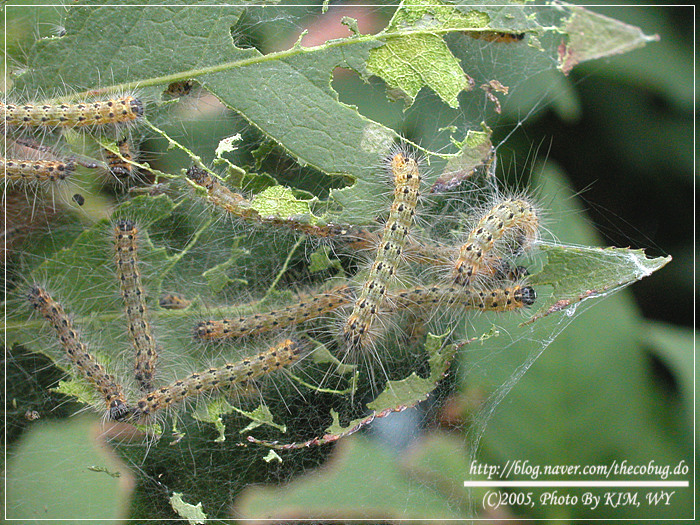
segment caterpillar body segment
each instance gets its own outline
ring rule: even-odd
[[[454,285],[448,286],[439,285],[430,287],[419,287],[408,290],[399,291],[391,297],[396,309],[425,308],[444,306],[445,307],[471,309],[486,311],[495,311],[500,312],[511,311],[533,305],[536,299],[536,292],[532,287],[517,285],[508,287],[489,289],[474,289]]]
[[[75,165],[73,161],[21,159],[7,159],[0,156],[0,172],[6,182],[27,184],[31,183],[58,182],[65,180],[71,176],[75,169]]]
[[[195,327],[194,338],[202,340],[214,340],[238,338],[284,328],[322,317],[328,313],[348,304],[354,300],[354,295],[349,286],[343,285],[326,292],[314,295],[295,304],[268,312],[228,319],[203,321]]]

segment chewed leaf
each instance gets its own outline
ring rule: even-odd
[[[445,336],[436,336],[429,334],[426,344],[426,350],[429,356],[430,372],[428,378],[421,378],[414,372],[407,378],[397,381],[389,381],[384,391],[373,401],[366,406],[377,412],[390,408],[400,406],[412,406],[427,398],[434,389],[437,383],[447,371],[457,350],[457,346],[453,344],[444,344]]]
[[[399,412],[414,406],[428,398],[451,365],[457,350],[457,344],[445,344],[447,334],[440,336],[429,334],[426,343],[425,348],[429,356],[430,373],[427,378],[422,378],[413,372],[406,378],[396,381],[388,381],[383,391],[371,402],[366,405],[371,411],[370,415],[352,420],[345,426],[341,425],[339,415],[334,409],[329,410],[334,422],[327,428],[325,435],[308,440],[304,442],[284,444],[262,440],[249,436],[247,441],[276,449],[283,450],[297,449],[334,442],[341,438],[351,435],[378,418],[384,417],[393,412]]]
[[[368,69],[385,80],[392,89],[389,93],[392,98],[405,98],[407,106],[412,104],[418,92],[424,85],[429,87],[434,91],[451,107],[459,107],[457,95],[469,85],[456,57],[454,57],[441,37],[427,34],[387,38],[385,46],[372,50],[367,63]]]
[[[187,7],[185,2],[170,2],[169,6],[145,5],[138,2],[126,1],[117,6],[87,6],[68,9],[64,22],[65,36],[39,40],[31,51],[31,70],[20,79],[19,89],[31,88],[50,93],[54,90],[62,91],[66,84],[80,89],[99,88],[108,89],[114,85],[134,82],[145,86],[144,80],[162,76],[171,76],[176,73],[250,56],[254,50],[233,49],[230,28],[237,23],[244,7],[219,6],[215,17],[196,6]],[[177,53],[172,52],[172,42],[177,42]],[[158,84],[165,86],[170,81],[164,80]]]
[[[207,517],[203,510],[201,501],[196,505],[189,504],[182,499],[183,494],[181,493],[174,492],[170,499],[170,503],[174,511],[180,516],[188,521],[188,523],[192,525],[197,524],[202,524],[207,521]]]
[[[217,397],[207,402],[199,404],[192,413],[192,417],[197,420],[206,423],[212,424],[219,434],[215,441],[220,442],[225,441],[225,433],[226,427],[221,418],[233,412],[233,407],[222,397]]]
[[[286,426],[281,424],[275,423],[273,416],[268,407],[261,405],[254,410],[249,412],[238,409],[235,410],[244,415],[252,420],[251,423],[244,428],[240,430],[240,433],[245,433],[262,425],[268,425],[278,430],[283,433],[286,432]]]
[[[261,216],[266,218],[270,217],[286,219],[298,216],[305,216],[309,218],[308,222],[315,225],[317,218],[312,214],[310,205],[313,201],[297,199],[289,188],[281,186],[275,186],[266,189],[262,192],[256,195],[251,204],[251,207],[258,211]]]
[[[568,38],[568,43],[560,45],[559,54],[559,69],[567,75],[575,65],[585,61],[624,53],[643,46],[647,43],[660,40],[658,35],[645,35],[639,28],[587,10],[576,6],[567,6],[573,13],[567,21],[564,31]]]
[[[137,6],[85,8],[75,7],[68,11],[65,37],[39,40],[31,53],[31,70],[17,81],[20,89],[49,92],[67,85],[92,93],[161,87],[175,81],[194,79],[285,150],[300,163],[328,175],[345,175],[355,180],[353,187],[331,191],[332,196],[341,206],[336,222],[364,224],[375,215],[386,189],[375,171],[398,137],[395,131],[360,114],[356,108],[341,103],[329,80],[337,67],[352,69],[365,78],[374,73],[385,80],[390,90],[405,93],[410,102],[422,86],[428,86],[452,107],[459,105],[457,97],[468,85],[469,68],[483,68],[483,59],[476,55],[469,64],[459,62],[442,39],[449,33],[477,35],[499,32],[531,35],[533,41],[519,52],[555,60],[558,42],[550,42],[571,30],[567,68],[583,59],[605,56],[629,49],[605,37],[610,18],[588,15],[587,11],[560,3],[554,6],[493,5],[471,6],[407,1],[400,4],[387,28],[379,33],[334,40],[309,48],[298,45],[284,51],[264,55],[254,48],[242,49],[235,45],[230,31],[241,15],[242,7],[220,6],[214,23],[206,9],[182,6]],[[596,38],[596,49],[577,44],[578,24],[585,19],[587,32]],[[551,36],[548,49],[541,46],[538,39],[541,34]],[[122,38],[107,42],[103,34],[119,34]],[[170,42],[178,41],[178,52],[173,55]],[[450,158],[447,154],[430,152],[438,158]],[[103,71],[109,69],[111,78],[103,79]],[[148,37],[157,27],[157,40]],[[56,63],[54,56],[67,57]],[[642,35],[637,38],[638,43],[646,42]]]
[[[480,167],[487,165],[493,161],[494,150],[491,140],[492,130],[483,125],[484,131],[469,130],[464,141],[454,143],[460,148],[457,155],[449,159],[441,174],[433,185],[430,191],[436,193],[452,190],[465,180],[469,179]]]
[[[459,107],[458,95],[462,91],[474,88],[469,82],[468,71],[464,71],[459,61],[452,53],[443,39],[443,34],[452,31],[490,30],[491,15],[487,12],[469,8],[461,10],[447,3],[434,2],[427,4],[410,0],[402,2],[385,31],[387,35],[398,34],[385,37],[385,45],[371,51],[367,64],[368,70],[383,79],[388,85],[390,98],[404,97],[407,106],[412,105],[419,90],[425,86],[431,89],[450,107]],[[520,30],[531,29],[536,26],[511,20],[509,24],[510,30],[517,26]]]
[[[605,248],[562,246],[545,246],[540,247],[547,257],[547,262],[541,271],[528,281],[533,285],[551,285],[554,289],[551,296],[542,301],[538,310],[528,323],[554,312],[563,310],[585,299],[601,295],[644,278],[667,264],[671,261],[671,257],[648,258],[643,251],[623,248]]]
[[[234,282],[238,282],[242,284],[247,284],[245,280],[230,277],[228,273],[240,258],[248,254],[246,249],[238,246],[237,240],[232,247],[231,256],[225,261],[206,270],[202,274],[211,290],[215,292],[219,292],[230,283]]]

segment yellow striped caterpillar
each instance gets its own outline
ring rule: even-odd
[[[122,420],[130,411],[122,387],[87,350],[85,344],[81,342],[77,333],[74,329],[71,320],[65,313],[61,305],[53,299],[44,289],[37,285],[33,285],[29,291],[27,297],[32,306],[51,324],[56,335],[67,355],[84,378],[95,386],[103,398],[107,406],[110,420]]]
[[[317,294],[292,305],[273,311],[217,321],[212,320],[200,322],[195,328],[194,338],[205,340],[230,339],[281,329],[299,324],[322,316],[352,302],[354,298],[349,285],[343,285],[326,292]]]
[[[134,122],[144,115],[144,108],[140,99],[130,95],[97,101],[70,103],[48,104],[7,104],[0,101],[0,115],[5,126],[9,127],[32,128],[63,128],[90,127]]]
[[[478,277],[492,273],[494,265],[499,263],[499,258],[489,256],[496,242],[507,236],[512,237],[519,249],[526,249],[536,238],[539,226],[539,220],[536,210],[530,203],[523,199],[507,199],[500,202],[489,210],[479,221],[470,233],[466,242],[461,249],[452,271],[452,279],[456,284],[467,285],[473,284]]]
[[[6,182],[15,183],[29,183],[58,182],[67,179],[75,171],[75,164],[71,161],[50,160],[16,159],[6,159],[0,156],[0,172],[2,172],[3,178]]]
[[[501,312],[510,311],[534,304],[536,297],[536,292],[532,287],[517,285],[510,287],[487,289],[474,289],[458,286],[447,286],[439,285],[430,287],[421,287],[397,292],[392,298],[396,309],[400,310],[406,308],[423,308],[443,306]]]
[[[319,318],[339,308],[354,303],[354,298],[351,288],[346,284],[329,291],[311,296],[298,303],[277,310],[229,319],[204,321],[197,324],[194,331],[194,338],[200,340],[215,340],[234,339],[281,329]],[[536,298],[535,290],[528,286],[515,285],[508,287],[484,289],[477,289],[451,285],[435,285],[387,292],[385,308],[387,312],[395,312],[407,309],[418,309],[435,306],[505,312],[532,305]],[[519,267],[517,276],[521,277],[526,272]]]
[[[135,351],[135,376],[142,390],[148,391],[153,388],[153,380],[158,353],[157,345],[152,333],[145,301],[145,295],[138,266],[138,251],[137,244],[138,228],[132,220],[117,220],[114,230],[115,248],[115,258],[120,289],[124,305],[129,335]]]
[[[167,386],[159,388],[147,394],[136,403],[133,414],[136,419],[146,417],[158,411],[172,406],[187,398],[219,389],[224,389],[251,381],[297,362],[304,354],[304,344],[287,338],[281,343],[261,353],[233,363],[227,363],[217,368],[211,368],[202,372],[194,373]]]
[[[379,247],[368,277],[350,315],[343,326],[343,337],[347,345],[352,349],[360,349],[367,345],[370,335],[372,326],[383,304],[387,288],[394,279],[397,267],[401,257],[408,233],[412,225],[419,195],[420,179],[417,161],[399,152],[392,156],[390,163],[394,184],[394,198]]]

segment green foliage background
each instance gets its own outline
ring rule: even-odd
[[[501,463],[518,458],[536,464],[604,464],[625,459],[631,463],[675,464],[682,459],[692,466],[694,420],[691,313],[694,284],[691,279],[693,244],[691,239],[693,171],[690,28],[683,25],[688,9],[610,9],[606,14],[641,27],[646,34],[659,33],[662,40],[629,54],[578,66],[553,94],[551,107],[528,118],[522,131],[510,137],[500,153],[511,153],[519,165],[532,155],[533,143],[544,140],[548,164],[536,171],[540,189],[553,217],[569,217],[548,225],[561,242],[589,245],[650,246],[654,255],[672,254],[675,261],[660,273],[585,310],[565,329],[498,405],[486,428],[478,458],[480,462]],[[469,434],[440,422],[439,402],[423,415],[429,430],[399,454],[364,435],[340,441],[328,468],[295,480],[285,487],[252,487],[233,502],[202,495],[191,474],[183,489],[185,502],[205,501],[204,512],[226,516],[232,503],[241,516],[350,517],[465,517],[475,505],[461,487],[472,459]],[[56,468],[66,453],[54,443],[71,443],[70,450],[90,451],[83,419],[65,419],[72,409],[64,405],[23,433],[22,410],[10,411],[12,479],[19,479],[18,472],[33,472],[28,486],[15,485],[18,509],[45,510],[43,515],[66,516],[75,510],[76,501],[62,501],[62,494],[76,494],[76,489],[56,490]],[[360,80],[352,77],[333,82],[342,102],[357,103],[362,113],[420,144],[436,147],[433,115],[446,115],[444,102],[424,88],[405,114],[401,102],[388,103],[383,96],[366,97]],[[505,382],[529,350],[502,347],[503,339],[493,338],[464,358],[449,405],[459,407],[457,420],[466,421],[476,413],[479,403]],[[134,501],[127,503],[131,488],[127,480],[88,470],[84,479],[72,479],[77,487],[91,486],[99,496],[84,496],[83,517],[136,516],[174,517],[173,510],[157,488],[140,486]],[[57,401],[43,394],[58,376],[40,356],[21,354],[10,359],[8,400],[23,406],[51,409]],[[569,519],[583,517],[644,518],[640,509],[620,508],[591,513],[580,507],[502,508],[503,515]],[[508,99],[495,133],[505,135],[552,78],[546,74],[526,81],[523,91]],[[338,193],[341,203],[374,194],[370,159],[357,156],[357,165],[345,167],[362,183]],[[6,26],[10,52],[31,43],[27,31],[37,20],[48,21],[46,14],[28,9]],[[240,83],[210,81],[222,97],[253,105],[235,107],[247,116],[255,107],[251,94],[245,95],[251,72],[241,72]],[[287,17],[280,16],[270,23],[254,25],[248,37],[262,47],[276,47]],[[311,129],[284,143],[291,154],[304,150],[304,161],[322,170],[328,152],[303,149]],[[655,518],[688,516],[691,508],[691,490],[678,493],[671,508],[646,510]],[[322,462],[325,451],[310,458],[287,456],[284,460],[303,471]],[[98,450],[94,459],[70,459],[104,466],[113,473],[120,467]],[[203,132],[211,123],[192,123],[191,140],[204,150]],[[297,94],[320,88],[321,79],[301,78]],[[359,138],[341,121],[336,126],[348,132],[346,147],[354,150]],[[158,64],[141,57],[135,62],[152,76]],[[367,216],[366,210],[356,206],[347,221]],[[288,478],[289,474],[262,474],[257,481]],[[479,355],[490,355],[486,369],[477,367]],[[284,134],[283,120],[265,132]],[[202,34],[183,21],[183,33]],[[544,321],[541,334],[558,329]],[[115,53],[112,68],[126,62]],[[374,11],[388,20],[392,9]],[[291,105],[280,99],[280,116]],[[275,73],[265,70],[256,72],[262,79]],[[374,81],[370,87],[380,93],[384,86]],[[584,204],[570,195],[583,191]],[[217,48],[216,42],[193,42]],[[597,229],[584,216],[589,212]],[[236,457],[224,456],[234,466]],[[26,390],[27,379],[36,387]]]

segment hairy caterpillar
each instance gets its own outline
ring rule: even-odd
[[[159,300],[159,306],[162,308],[172,310],[178,310],[185,309],[190,306],[191,302],[190,300],[186,299],[183,295],[175,293],[169,293],[163,295]]]
[[[367,280],[364,284],[360,295],[356,301],[352,312],[344,324],[343,335],[345,342],[352,348],[361,348],[366,345],[372,326],[385,298],[387,287],[393,279],[404,247],[409,230],[412,224],[419,195],[420,177],[417,162],[400,152],[393,155],[389,162],[395,186],[394,197],[388,220],[385,225],[381,242]]]
[[[539,226],[539,220],[536,210],[530,203],[523,199],[506,199],[491,208],[479,221],[468,237],[467,241],[460,249],[459,257],[454,264],[452,276],[455,283],[463,285],[470,285],[480,275],[491,273],[492,267],[501,260],[496,257],[486,257],[497,241],[503,238],[507,234],[515,234],[515,240],[519,248],[523,249],[530,245],[536,237]]]
[[[392,297],[396,310],[407,308],[423,308],[437,306],[459,307],[478,310],[503,312],[517,309],[534,304],[536,297],[536,292],[532,287],[516,285],[511,287],[488,289],[474,289],[457,286],[441,286],[421,287],[398,292]]]
[[[252,203],[242,195],[231,190],[219,182],[204,170],[196,166],[193,166],[187,170],[186,176],[195,183],[207,190],[207,198],[213,205],[234,216],[250,221],[268,225],[286,227],[316,237],[328,237],[349,235],[357,230],[353,227],[329,224],[322,226],[304,223],[290,218],[262,217],[256,209],[252,207]]]
[[[318,318],[341,307],[353,303],[354,299],[351,288],[347,285],[342,285],[330,291],[314,295],[300,302],[278,310],[230,319],[203,321],[195,326],[194,337],[201,340],[218,340],[239,338],[285,328]],[[465,287],[437,285],[392,291],[386,293],[386,311],[398,311],[435,305],[494,311],[507,311],[534,304],[536,293],[531,287],[516,285],[509,287],[486,289],[474,289]],[[511,270],[503,280],[513,280],[524,277],[527,272],[522,266]]]
[[[48,160],[16,159],[6,159],[0,156],[0,171],[3,175],[3,179],[7,182],[31,183],[50,182],[56,182],[65,180],[74,172],[75,168],[73,161]]]
[[[134,122],[144,115],[144,108],[141,100],[131,95],[98,101],[54,104],[6,104],[0,101],[0,114],[5,125],[9,127],[36,128],[48,128],[61,127],[66,128],[98,126]]]
[[[142,390],[148,391],[153,388],[152,382],[158,357],[158,351],[155,339],[152,334],[145,301],[145,294],[137,265],[138,261],[137,241],[138,229],[133,220],[118,220],[114,229],[115,243],[115,258],[120,289],[124,304],[129,336],[136,353],[134,369],[136,378]]]
[[[130,411],[122,387],[113,376],[107,373],[103,365],[97,362],[96,358],[88,352],[85,345],[81,342],[77,333],[73,328],[72,322],[59,303],[53,300],[46,290],[37,285],[33,285],[28,292],[27,298],[32,305],[52,326],[65,352],[85,379],[94,384],[106,403],[109,411],[109,418],[115,420],[122,420]]]
[[[41,154],[47,156],[46,160],[60,160],[63,156],[56,151],[56,147],[52,147],[38,142],[30,137],[13,137],[14,149],[24,152],[29,152],[29,159],[39,159]],[[80,165],[89,169],[95,169],[100,166],[94,160],[71,153],[69,162]],[[14,156],[20,157],[19,154]]]
[[[205,340],[237,338],[292,326],[310,320],[318,318],[340,307],[351,303],[354,297],[349,286],[342,285],[330,291],[315,295],[298,303],[278,310],[232,319],[225,319],[218,321],[210,320],[199,323],[195,328],[195,338]]]
[[[303,357],[304,345],[297,341],[286,339],[281,343],[257,355],[245,358],[235,363],[227,363],[223,366],[192,374],[167,386],[158,389],[146,395],[136,403],[133,416],[138,418],[150,415],[159,410],[167,408],[189,397],[218,389],[225,388],[257,379],[267,374],[293,364]]]
[[[478,39],[490,42],[505,43],[516,43],[522,41],[525,37],[525,33],[513,33],[497,31],[466,31],[465,34],[475,39]]]
[[[132,159],[132,150],[130,142],[125,138],[116,143],[119,155],[108,149],[104,148],[104,156],[111,174],[119,179],[131,177],[133,175],[134,167],[131,163]]]

